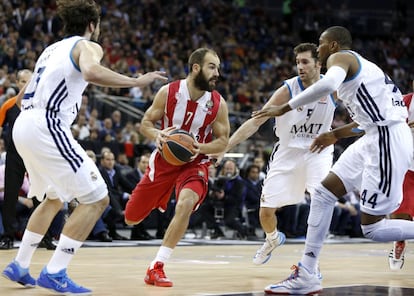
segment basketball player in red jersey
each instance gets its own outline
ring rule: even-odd
[[[402,202],[400,206],[395,212],[391,214],[391,218],[396,219],[413,220],[414,214],[414,165],[413,163],[406,173],[403,184],[403,198]],[[389,265],[391,270],[398,270],[402,268],[404,264],[404,256],[407,244],[406,241],[395,241],[393,244],[393,248],[389,254]],[[414,139],[414,110],[413,93],[410,93],[403,96],[403,100],[408,110],[408,123],[411,129],[412,134]],[[413,90],[414,88],[414,80],[413,82]]]
[[[217,153],[225,149],[228,143],[230,127],[226,102],[218,92],[213,90],[219,78],[220,60],[216,52],[207,48],[199,48],[192,53],[189,58],[189,73],[186,79],[175,81],[164,86],[158,91],[150,108],[146,111],[142,120],[140,132],[146,137],[156,141],[157,149],[151,154],[150,161],[145,174],[132,193],[125,209],[125,222],[130,225],[138,224],[154,209],[165,211],[172,192],[174,188],[177,201],[174,215],[165,233],[161,247],[148,269],[144,280],[147,284],[164,287],[170,287],[174,284],[165,274],[163,268],[164,264],[170,257],[174,248],[185,233],[189,223],[190,216],[203,201],[207,193],[209,160],[207,155]],[[175,129],[183,129],[193,134],[197,140],[194,146],[195,154],[190,162],[182,166],[175,166],[168,164],[159,153],[168,133]],[[154,127],[159,120],[161,124],[161,129]]]

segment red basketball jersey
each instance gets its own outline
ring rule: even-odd
[[[211,142],[212,138],[212,125],[217,116],[220,104],[220,95],[217,91],[207,92],[195,102],[190,97],[186,82],[186,80],[178,80],[169,84],[169,90],[166,105],[165,115],[162,121],[162,129],[172,126],[188,131],[194,135],[198,142],[203,143]]]

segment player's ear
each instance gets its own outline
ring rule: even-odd
[[[201,67],[199,64],[195,63],[192,65],[192,72],[197,73],[200,71]]]
[[[337,51],[339,47],[339,43],[336,41],[331,41],[329,44],[330,50],[334,52],[336,52]]]

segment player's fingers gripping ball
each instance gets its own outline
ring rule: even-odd
[[[192,134],[184,130],[177,129],[170,132],[165,142],[163,143],[161,153],[162,157],[171,165],[180,166],[191,161],[191,157],[195,154],[194,148],[195,140]]]

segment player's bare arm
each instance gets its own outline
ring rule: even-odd
[[[319,153],[329,146],[337,142],[337,140],[344,138],[352,137],[362,135],[364,132],[358,129],[357,130],[358,124],[354,122],[345,125],[334,129],[328,132],[320,134],[319,136],[315,138],[310,147],[310,151],[313,152]]]
[[[265,107],[258,111],[253,111],[252,116],[253,118],[257,118],[257,119],[261,118],[265,118],[266,120],[272,117],[275,117],[280,116],[292,110],[292,109],[288,103],[284,103],[286,104],[278,105],[271,105],[267,107]]]
[[[257,118],[253,117],[244,123],[242,125],[230,138],[229,143],[227,150],[228,152],[232,148],[248,138],[254,134],[259,128],[262,125],[269,119],[265,117]],[[290,94],[287,86],[283,84],[283,86],[279,88],[273,93],[271,97],[263,107],[262,109],[269,108],[272,106],[280,106],[287,103],[290,98]]]
[[[352,54],[344,52],[337,52],[330,56],[327,62],[328,70],[324,77],[306,89],[287,103],[285,103],[279,106],[274,105],[264,108],[259,111],[253,112],[252,116],[255,118],[271,117],[280,116],[291,110],[317,100],[321,97],[326,96],[334,92],[346,78],[352,76],[359,68],[358,62]]]
[[[228,118],[228,108],[226,103],[221,96],[220,105],[216,119],[212,125],[212,131],[214,138],[210,143],[199,143],[200,153],[209,155],[211,154],[218,153],[224,150],[227,146],[230,132],[230,124]]]
[[[217,163],[220,163],[225,153],[229,151],[236,146],[253,135],[259,128],[262,125],[269,119],[265,117],[261,118],[253,118],[253,117],[243,123],[232,135],[229,140],[228,144],[225,150],[219,153],[208,155],[212,158],[217,159]],[[285,85],[276,90],[268,101],[263,108],[266,108],[272,105],[281,105],[287,102],[290,98],[290,94],[287,86]]]
[[[154,98],[152,105],[145,112],[141,122],[140,133],[147,138],[156,142],[158,149],[161,149],[162,144],[164,143],[170,131],[174,130],[176,127],[168,127],[162,131],[155,126],[158,121],[162,119],[165,113],[165,107],[167,99],[168,93],[168,85],[163,85],[157,93]]]
[[[90,83],[101,86],[121,88],[138,86],[139,87],[143,87],[151,83],[157,79],[166,82],[167,78],[165,72],[159,71],[149,72],[138,77],[139,78],[129,77],[113,71],[101,65],[100,62],[103,56],[103,49],[99,44],[86,40],[80,40],[77,44],[72,53],[72,57],[79,67],[85,80]]]

